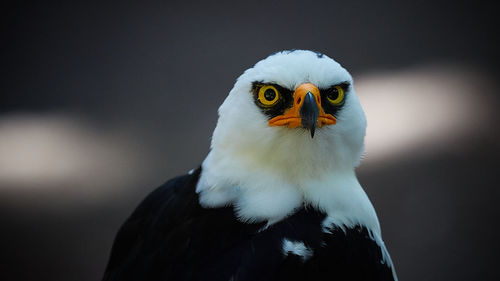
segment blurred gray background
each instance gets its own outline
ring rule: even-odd
[[[271,53],[283,49],[314,49],[336,59],[353,74],[357,92],[368,116],[367,154],[358,171],[359,178],[377,209],[385,240],[401,280],[498,280],[500,218],[498,172],[498,159],[500,155],[498,124],[499,87],[498,16],[493,6],[477,1],[289,1],[284,2],[264,1],[231,2],[147,1],[104,3],[65,1],[5,1],[1,3],[0,77],[0,280],[100,280],[106,264],[114,236],[121,224],[145,195],[168,179],[198,166],[208,152],[211,133],[216,124],[218,107],[243,71]]]

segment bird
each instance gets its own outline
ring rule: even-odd
[[[306,50],[286,50],[274,53],[258,62],[241,75],[218,110],[218,120],[211,139],[210,150],[201,165],[184,175],[173,178],[147,195],[121,227],[115,238],[103,280],[239,280],[397,280],[396,271],[388,251],[382,239],[380,226],[374,207],[357,179],[355,171],[364,156],[364,140],[367,120],[353,86],[352,75],[336,61],[322,53]]]

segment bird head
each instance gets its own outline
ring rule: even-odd
[[[308,165],[317,166],[315,159],[322,162],[327,169],[336,168],[332,166],[352,168],[357,165],[362,154],[366,123],[364,114],[354,91],[350,74],[338,63],[324,55],[309,51],[296,50],[276,53],[261,61],[241,75],[219,110],[219,120],[213,137],[212,148],[216,148],[221,145],[229,149],[234,146],[236,155],[248,153],[250,155],[240,155],[244,158],[248,157],[264,165],[269,162],[280,162],[275,167],[284,167],[288,162],[296,166]],[[320,158],[330,158],[327,164]]]
[[[288,185],[299,191],[308,181],[321,179],[336,172],[352,173],[364,152],[364,140],[366,121],[364,114],[353,87],[351,75],[337,62],[323,54],[304,50],[294,50],[275,53],[260,61],[241,75],[219,109],[219,119],[213,134],[210,153],[203,163],[203,171],[198,190],[231,190],[232,195],[224,194],[222,202],[226,204],[232,200],[227,197],[237,196],[235,190],[261,190],[279,186]]]

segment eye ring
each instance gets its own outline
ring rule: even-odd
[[[271,106],[275,105],[278,101],[280,97],[279,91],[273,86],[271,85],[265,85],[260,88],[258,94],[258,99],[261,104],[265,106]]]
[[[333,86],[329,92],[328,92],[326,97],[329,103],[333,105],[340,105],[344,100],[344,91],[341,86]]]

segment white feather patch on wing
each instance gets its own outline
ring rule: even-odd
[[[301,257],[302,261],[306,261],[307,260],[313,255],[313,251],[309,248],[302,242],[298,241],[292,241],[286,238],[284,238],[282,244],[282,251],[284,256],[289,256],[287,255],[291,253],[297,255]]]
[[[382,260],[381,262],[385,264],[389,267],[391,268],[394,281],[398,281],[397,275],[392,260],[388,251],[383,241],[381,236],[377,233],[370,231],[369,232],[370,238],[374,240],[381,249],[382,255]]]

